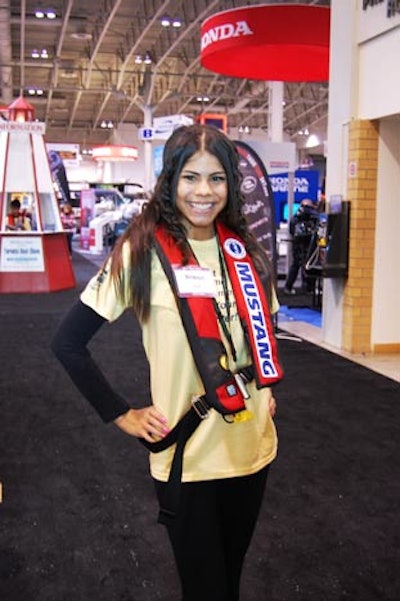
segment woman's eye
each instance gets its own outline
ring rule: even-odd
[[[183,174],[182,177],[184,180],[192,182],[195,181],[195,175],[191,174]]]
[[[226,181],[226,177],[223,175],[216,175],[212,177],[212,181],[215,182],[222,182]]]

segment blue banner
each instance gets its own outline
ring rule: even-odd
[[[294,200],[293,213],[295,213],[302,200],[307,198],[316,203],[318,202],[318,195],[319,175],[318,171],[312,170],[296,170],[294,174]],[[274,198],[276,224],[288,220],[288,190],[289,180],[288,173],[277,173],[269,176]]]

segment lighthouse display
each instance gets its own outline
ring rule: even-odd
[[[36,293],[56,291],[75,287],[75,280],[67,243],[66,235],[63,230],[44,139],[45,123],[34,121],[34,109],[24,98],[20,97],[12,103],[4,113],[7,120],[0,120],[0,293]]]

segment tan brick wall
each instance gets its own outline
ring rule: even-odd
[[[371,343],[372,311],[373,275],[375,247],[375,230],[379,131],[376,122],[362,120],[351,122],[349,130],[349,153],[348,160],[354,164],[355,168],[353,176],[348,178],[348,198],[350,202],[349,275],[345,286],[343,308],[342,341],[343,349],[352,353],[372,352]]]

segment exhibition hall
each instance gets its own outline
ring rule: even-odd
[[[400,335],[400,235],[400,69],[400,2],[392,0],[3,0],[0,7],[0,342],[2,415],[0,435],[0,600],[21,601],[399,601]]]

